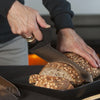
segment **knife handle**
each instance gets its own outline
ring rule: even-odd
[[[54,37],[53,33],[54,35],[52,27],[48,28],[41,28],[40,26],[40,30],[42,33],[43,37],[42,41],[40,41],[36,40],[34,36],[27,39],[27,40],[29,44],[29,50],[32,50],[30,49],[34,50],[44,46],[47,44],[49,44],[53,39],[53,35]]]

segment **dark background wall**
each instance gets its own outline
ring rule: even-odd
[[[100,15],[76,15],[75,17],[74,15],[73,21],[75,28],[78,34],[85,39],[94,40],[99,40],[100,38]]]

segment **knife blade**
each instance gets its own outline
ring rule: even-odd
[[[1,85],[0,86],[0,100],[17,100],[17,97],[11,93],[7,90],[6,89],[6,88]]]
[[[55,49],[48,44],[47,45],[37,49],[32,52],[38,55],[42,58],[46,60],[48,62],[56,62],[54,61],[58,62],[56,61],[61,62],[62,62],[72,66],[78,73],[82,78],[83,79],[88,82],[93,82],[93,79],[91,75],[87,72],[82,69],[82,68],[72,61],[67,57],[66,56]]]
[[[41,57],[42,58],[49,62],[52,62],[57,61],[66,63],[71,65],[78,73],[86,82],[93,82],[93,78],[92,77],[88,72],[84,71],[83,70],[79,65],[70,60],[63,54],[57,50],[52,47],[51,48],[50,42],[51,42],[53,37],[51,36],[53,36],[52,33],[53,35],[52,28],[47,28],[49,29],[40,29],[43,35],[43,40],[40,42],[37,41],[35,45],[34,46],[34,42],[32,43],[31,41],[31,46],[29,51],[31,52],[29,53],[35,53]]]
[[[9,81],[4,78],[1,76],[0,77],[0,85],[1,85],[7,89],[5,90],[9,90],[8,91],[16,96],[20,96],[20,92],[16,86]]]

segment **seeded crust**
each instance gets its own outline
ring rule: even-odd
[[[45,66],[41,71],[39,74],[42,75],[46,75],[58,77],[62,77],[68,80],[74,85],[79,85],[85,80],[82,80],[80,76],[78,74],[71,66],[66,64],[67,63],[56,62],[52,62],[50,63],[49,63],[46,65]]]
[[[90,65],[88,61],[87,61],[82,57],[74,53],[66,53],[65,55],[71,60],[77,64],[81,67],[84,68],[82,69],[88,72],[92,75],[93,78],[95,78],[99,76],[100,76],[100,69],[94,68]]]
[[[59,77],[48,76],[44,75],[34,74],[30,76],[29,81],[30,84],[34,84],[36,86],[48,88],[58,90],[66,90],[73,89],[74,88],[72,84],[67,80],[63,78]]]
[[[59,62],[53,62],[49,63],[43,67],[43,68],[40,72],[39,74],[42,75],[46,75],[58,77],[62,77],[69,80],[73,85],[78,86],[76,85],[81,85],[84,81],[75,70],[75,69],[72,68],[72,66],[65,63]],[[85,59],[78,55],[73,53],[66,53],[65,55],[71,60],[78,64],[79,66],[83,68],[83,70],[85,70],[89,72],[92,76],[94,78],[95,78],[100,75],[100,69],[94,68],[88,63]]]

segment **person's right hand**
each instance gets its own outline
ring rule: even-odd
[[[31,37],[32,33],[38,41],[42,40],[42,34],[40,30],[39,29],[38,25],[43,28],[48,28],[51,26],[47,24],[43,18],[39,15],[38,11],[35,10],[29,7],[22,5],[20,2],[16,1],[15,1],[9,11],[7,16],[8,22],[13,33],[16,34],[23,35],[23,34],[27,37],[25,38]]]

